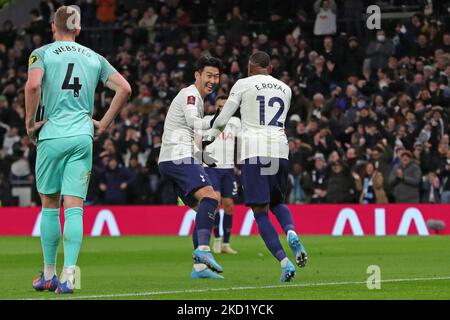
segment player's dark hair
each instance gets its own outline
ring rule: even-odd
[[[266,68],[269,67],[270,63],[270,56],[265,52],[261,51],[257,51],[251,55],[249,60],[251,64],[258,66],[262,68]]]
[[[216,97],[216,101],[221,100],[227,100],[228,98],[228,96],[226,95],[220,95]]]
[[[212,67],[217,68],[221,73],[223,69],[223,65],[221,60],[217,58],[205,55],[205,56],[200,57],[197,61],[195,65],[195,71],[202,72],[205,67]]]

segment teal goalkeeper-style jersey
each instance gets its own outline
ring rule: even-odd
[[[40,120],[49,119],[39,132],[39,140],[85,135],[89,135],[93,137],[94,133],[92,118],[95,90],[100,80],[105,84],[111,74],[117,72],[106,59],[90,49],[72,41],[57,41],[34,50],[31,54],[29,60],[29,70],[33,68],[39,68],[43,70],[43,77],[41,87],[41,106],[39,115]]]

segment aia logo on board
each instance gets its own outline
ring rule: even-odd
[[[195,100],[196,100],[195,96],[188,96],[187,99],[187,104],[190,104],[195,105]]]

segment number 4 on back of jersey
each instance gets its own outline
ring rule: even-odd
[[[79,97],[79,92],[82,86],[82,85],[79,81],[79,77],[73,77],[74,81],[72,85],[70,82],[73,73],[74,63],[69,63],[68,66],[65,78],[61,88],[64,90],[73,90],[74,97]]]

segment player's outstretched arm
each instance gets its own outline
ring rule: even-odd
[[[28,78],[25,87],[25,96],[26,118],[26,127],[27,133],[34,143],[36,133],[42,126],[46,122],[42,121],[35,123],[36,113],[39,105],[41,94],[41,85],[43,74],[43,70],[39,68],[31,68],[28,73]]]
[[[197,109],[188,104],[184,109],[185,118],[187,123],[189,127],[195,130],[205,130],[210,128],[210,121],[207,120],[200,117],[199,117]]]
[[[208,130],[209,136],[204,139],[203,143],[203,147],[213,142],[218,135],[224,130],[227,124],[231,118],[235,113],[239,107],[239,104],[232,100],[228,99],[225,104],[219,115],[211,120],[211,130]]]
[[[131,95],[131,88],[127,80],[118,72],[115,72],[111,74],[106,83],[107,87],[115,92],[113,99],[109,108],[103,117],[100,121],[93,120],[95,126],[97,130],[97,134],[101,134],[107,129],[119,112],[126,104],[128,100]]]

